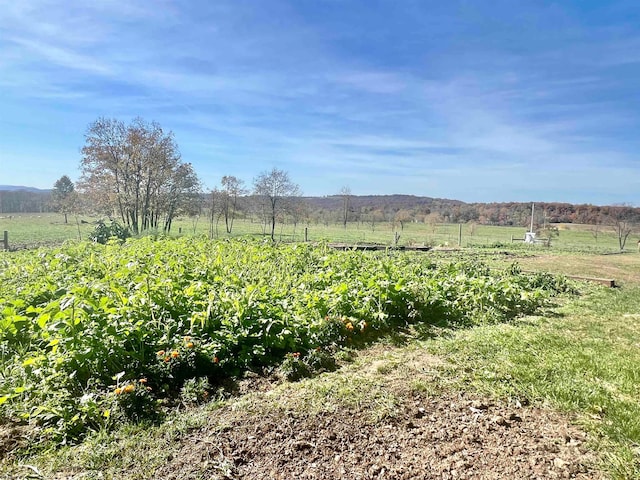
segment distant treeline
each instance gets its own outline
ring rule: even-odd
[[[527,226],[531,219],[531,203],[512,202],[498,203],[467,203],[456,200],[406,195],[355,196],[334,195],[322,197],[304,197],[300,199],[304,218],[295,219],[316,223],[339,223],[343,217],[346,207],[348,222],[385,222],[404,223],[409,222],[432,223],[475,223],[487,225],[516,226]],[[566,203],[547,202],[535,204],[535,224],[567,223],[594,224],[603,223],[616,209],[616,215],[635,221],[640,220],[640,208],[614,206],[576,205]],[[15,190],[0,190],[0,213],[5,214],[54,212],[49,191]],[[253,197],[245,196],[239,203],[239,216],[249,217],[253,216]],[[209,194],[204,194],[200,214],[205,214],[208,207]]]
[[[388,196],[352,196],[349,200],[350,221],[361,220],[362,216],[370,216],[375,214],[386,219],[393,218],[421,222],[468,223],[473,222],[484,225],[517,226],[527,226],[531,220],[531,203],[514,202],[492,203],[470,203],[454,200],[406,195],[392,195]],[[640,219],[640,208],[621,206],[574,205],[569,203],[543,202],[535,204],[535,224],[564,223],[595,224],[601,223],[615,211],[617,215],[636,221]],[[338,195],[325,197],[309,197],[305,198],[311,212],[330,214],[341,209],[344,203],[343,197]]]
[[[43,191],[23,190],[12,189],[10,190],[0,190],[0,213],[41,213],[54,211],[54,209],[51,203],[51,191]]]

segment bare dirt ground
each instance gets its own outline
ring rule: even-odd
[[[216,418],[209,426],[184,439],[180,449],[157,474],[157,478],[261,479],[504,479],[553,479],[557,478],[602,479],[596,468],[597,459],[586,447],[587,436],[560,414],[514,402],[497,402],[464,393],[430,394],[409,391],[400,382],[385,383],[401,401],[396,406],[394,416],[373,421],[366,408],[351,408],[319,412],[291,410],[286,406],[247,411],[229,406],[215,412]]]
[[[493,400],[470,393],[416,388],[417,381],[429,386],[443,361],[418,349],[410,350],[378,345],[360,353],[357,363],[344,365],[340,370],[305,382],[290,384],[256,376],[242,381],[234,397],[219,408],[208,411],[205,423],[173,441],[161,466],[144,478],[237,480],[246,479],[392,480],[415,479],[600,479],[598,459],[587,447],[589,438],[565,416],[550,410],[523,404],[516,400]],[[80,479],[95,478],[134,478],[126,469],[114,476],[70,465],[49,477],[35,476],[30,478]],[[4,429],[4,452],[11,449],[16,432]]]

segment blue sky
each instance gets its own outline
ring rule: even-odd
[[[204,0],[200,1],[112,0],[73,1],[23,0],[5,3],[0,10],[0,183],[50,188],[62,174],[78,179],[81,149],[88,124],[102,116],[129,121],[137,115],[173,131],[184,160],[192,163],[207,189],[217,185],[223,175],[236,175],[250,185],[256,175],[274,166],[287,170],[306,195],[331,195],[348,185],[354,194],[411,194],[474,201],[559,201],[600,204],[623,203],[640,204],[640,3],[633,1],[423,0]]]

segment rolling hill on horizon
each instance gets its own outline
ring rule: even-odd
[[[42,189],[34,187],[25,186],[7,185],[0,185],[0,191],[22,191],[42,193],[46,193],[51,191],[51,189]]]
[[[531,204],[535,203],[537,216],[541,223],[573,223],[594,224],[599,223],[613,214],[640,223],[640,208],[629,205],[619,206],[601,206],[590,204],[572,204],[561,202],[496,202],[472,203],[459,200],[402,194],[386,195],[350,195],[345,205],[345,197],[334,194],[322,196],[303,196],[307,218],[316,221],[335,221],[346,206],[348,211],[347,216],[350,221],[394,221],[401,218],[405,221],[438,221],[454,223],[476,222],[481,224],[502,225],[527,225],[531,217]],[[0,213],[31,212],[51,211],[50,196],[52,191],[28,186],[0,185]],[[252,195],[246,196],[242,210],[251,213]],[[202,208],[207,208],[207,194],[203,194]]]

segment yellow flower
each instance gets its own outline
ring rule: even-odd
[[[132,384],[127,384],[123,389],[122,391],[125,393],[130,393],[134,391],[135,390],[135,386]]]
[[[161,350],[157,352],[157,356],[164,356],[165,354],[165,350]]]
[[[179,356],[179,352],[177,350],[173,350],[171,353],[171,357],[173,358],[177,358]]]
[[[119,387],[115,389],[114,392],[116,395],[120,395],[121,394],[123,389]]]
[[[354,327],[352,323],[351,322],[347,322],[349,323],[346,323],[345,328],[346,326],[347,330],[352,331],[354,330]]]
[[[186,345],[187,348],[193,348],[194,346],[193,342],[188,342]]]

